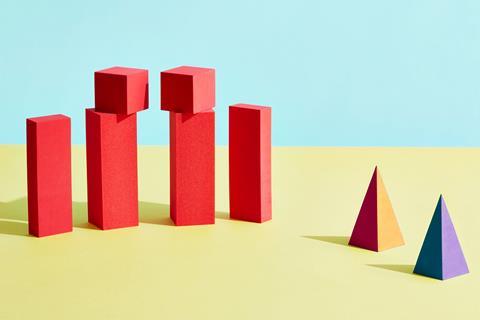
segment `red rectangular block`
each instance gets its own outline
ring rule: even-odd
[[[137,164],[137,123],[136,114],[128,115],[119,115],[97,112],[92,109],[86,109],[86,141],[87,163],[88,211],[88,221],[101,229],[110,229],[134,226],[139,224],[138,209],[138,187]]]
[[[230,199],[230,218],[235,219],[256,222],[263,222],[271,219],[272,215],[271,184],[271,107],[242,104],[238,104],[229,107],[229,177]]]
[[[161,72],[161,110],[177,112],[178,113],[197,113],[212,110],[215,106],[215,69],[185,66],[181,66],[176,68]]]
[[[215,114],[213,110],[194,114],[187,114],[170,112],[170,217],[176,225],[190,225],[213,224],[215,220],[215,202],[214,185],[215,175],[214,171],[215,161]]]
[[[40,237],[72,231],[72,197],[71,174],[71,123],[69,117],[62,115],[52,115],[27,119],[26,123],[27,143],[27,171],[28,193],[28,212],[29,234]]]
[[[128,115],[147,109],[149,104],[148,85],[148,70],[142,69],[122,67],[113,67],[104,70],[96,71],[94,75],[95,89],[95,111],[100,112]]]

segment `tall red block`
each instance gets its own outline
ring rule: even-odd
[[[263,222],[272,219],[271,180],[271,107],[242,104],[238,104],[229,107],[229,176],[230,198],[230,218],[235,219],[256,222]]]
[[[122,67],[113,67],[95,72],[94,76],[95,88],[95,110],[101,112],[128,115],[147,109],[149,104],[148,87],[148,70],[142,69]]]
[[[213,110],[194,114],[187,114],[170,112],[170,217],[176,225],[190,225],[213,224],[215,220],[214,168],[215,158],[215,134],[214,130],[215,120],[215,114]]]
[[[108,229],[137,226],[139,222],[138,213],[138,186],[137,163],[137,129],[136,114],[128,115],[119,115],[97,112],[93,109],[86,109],[86,116],[87,182],[88,188],[88,221],[101,229]]]
[[[177,112],[178,113],[197,113],[212,110],[215,106],[215,69],[185,66],[181,66],[176,68],[161,72],[161,110]]]
[[[27,146],[28,210],[29,234],[40,237],[72,231],[72,197],[71,174],[71,123],[69,117],[62,115],[53,115],[41,117],[31,118],[26,120]]]

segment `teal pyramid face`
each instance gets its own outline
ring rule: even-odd
[[[434,278],[443,280],[467,273],[469,272],[464,256],[446,205],[442,196],[440,196],[423,244],[414,270],[414,273]]]

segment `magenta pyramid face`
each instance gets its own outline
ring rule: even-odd
[[[444,200],[441,195],[433,216],[414,270],[414,273],[443,280],[464,274],[469,272],[457,235]]]
[[[374,251],[378,250],[377,221],[377,169],[375,169],[369,185],[353,230],[349,243],[350,245]]]

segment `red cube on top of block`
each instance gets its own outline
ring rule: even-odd
[[[96,71],[94,75],[95,89],[95,111],[100,112],[117,114],[122,115],[129,115],[147,109],[149,104],[148,91],[148,70],[144,69],[121,67],[113,67],[104,70]]]
[[[212,110],[215,106],[215,69],[186,66],[183,66],[161,72],[161,110],[177,112],[178,113],[197,113]]]

